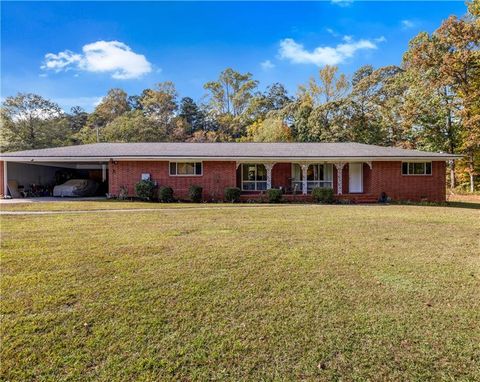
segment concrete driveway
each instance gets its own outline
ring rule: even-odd
[[[36,203],[51,202],[55,202],[62,201],[60,202],[78,201],[91,201],[106,200],[106,197],[98,196],[93,197],[40,197],[30,198],[0,199],[0,205],[3,204],[27,203]]]

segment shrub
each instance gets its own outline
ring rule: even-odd
[[[160,186],[158,193],[158,197],[159,201],[165,203],[169,203],[174,201],[173,190],[171,187],[166,186],[162,186],[161,188]]]
[[[267,196],[269,203],[279,203],[282,199],[283,194],[282,190],[273,188],[267,190]]]
[[[135,190],[136,194],[140,199],[145,200],[153,200],[156,187],[156,185],[153,181],[149,180],[142,180],[135,184]]]
[[[203,189],[202,187],[194,185],[191,185],[189,189],[189,197],[192,202],[199,203],[202,201],[203,197],[202,198]]]
[[[329,188],[323,188],[317,187],[312,189],[312,196],[315,202],[321,203],[325,203],[330,204],[334,202],[334,194],[333,189]]]
[[[240,200],[241,191],[240,188],[234,187],[228,187],[226,188],[225,189],[224,196],[226,201],[234,203],[235,202],[239,202]]]
[[[128,195],[128,188],[125,186],[121,186],[120,189],[118,197],[119,200],[123,200],[127,199]]]

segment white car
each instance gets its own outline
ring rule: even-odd
[[[65,184],[55,186],[53,190],[53,196],[57,197],[70,196],[68,197],[83,196],[94,196],[98,188],[98,183],[92,180],[88,179],[71,179],[64,183]]]

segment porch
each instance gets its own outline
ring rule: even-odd
[[[326,162],[313,163],[303,162],[289,162],[283,163],[267,162],[257,163],[237,162],[237,185],[242,191],[242,200],[249,200],[261,195],[271,188],[283,189],[285,200],[307,201],[311,200],[311,191],[316,187],[333,189],[337,199],[365,200],[374,201],[378,200],[378,195],[371,195],[372,162]]]

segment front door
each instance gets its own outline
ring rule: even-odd
[[[349,168],[348,166],[349,174],[349,193],[362,193],[363,191],[363,163],[349,163]]]

